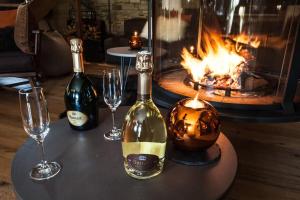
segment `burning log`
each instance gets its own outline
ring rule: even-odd
[[[248,49],[253,49],[259,47],[260,41],[255,37],[249,37],[245,34],[238,36],[224,38],[218,34],[208,30],[203,33],[201,44],[198,46],[197,55],[191,54],[194,50],[190,52],[185,48],[183,49],[182,54],[183,61],[180,63],[188,72],[192,76],[193,80],[203,86],[215,88],[231,89],[236,90],[243,90],[245,86],[246,78],[250,76],[249,67],[248,62],[255,60],[255,58]]]
[[[239,89],[243,89],[242,87],[243,83],[242,85],[243,79],[242,81],[243,74],[247,73],[248,71],[247,63],[243,62],[238,65],[237,66],[231,74],[233,75],[225,74],[216,74],[212,71],[206,71],[205,75],[198,81],[200,85],[216,88],[224,88]]]
[[[231,51],[233,51],[237,53],[239,55],[243,57],[246,61],[247,62],[257,59],[250,53],[249,49],[255,49],[255,48],[248,44],[238,42],[233,39],[229,37],[228,37],[224,39],[226,48]]]

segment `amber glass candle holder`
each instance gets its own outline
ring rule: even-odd
[[[139,50],[141,49],[143,45],[142,41],[137,32],[133,32],[135,33],[130,37],[129,44],[131,50]]]
[[[207,149],[213,145],[216,141],[220,133],[220,122],[218,113],[216,109],[211,105],[205,101],[187,98],[180,101],[172,108],[167,121],[168,131],[169,136],[173,142],[176,148],[186,151],[203,151]]]
[[[168,155],[170,159],[181,164],[190,165],[205,165],[219,161],[222,152],[216,142],[220,134],[220,124],[219,115],[216,109],[211,105],[208,102],[196,99],[187,98],[180,101],[171,109],[167,118],[167,125],[169,138],[171,141],[168,150]]]

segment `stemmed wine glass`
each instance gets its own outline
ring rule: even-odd
[[[113,125],[112,130],[104,134],[104,138],[108,140],[120,140],[121,138],[121,129],[117,128],[115,124],[115,119],[114,115],[117,108],[121,103],[122,99],[122,85],[120,77],[120,70],[116,69],[112,69],[104,72],[103,79],[103,95],[105,103],[108,105],[111,110],[112,114],[112,121]]]
[[[56,162],[49,162],[45,160],[44,151],[44,147],[43,143],[45,138],[48,134],[50,129],[49,128],[50,119],[49,115],[46,101],[45,97],[43,93],[43,88],[39,87],[33,87],[33,88],[21,90],[19,92],[19,98],[21,115],[24,129],[27,134],[36,141],[41,150],[41,160],[30,172],[30,178],[34,180],[42,180],[49,179],[53,177],[58,174],[62,167]]]

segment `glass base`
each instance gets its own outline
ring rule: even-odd
[[[120,140],[121,140],[121,136],[122,130],[120,129],[114,129],[104,134],[104,138],[107,140],[113,141]]]
[[[51,178],[55,176],[60,172],[61,168],[61,166],[56,162],[47,162],[44,164],[45,163],[40,163],[38,164],[31,170],[30,174],[30,178],[34,180],[40,181],[41,180],[46,180]]]

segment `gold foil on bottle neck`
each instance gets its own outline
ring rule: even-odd
[[[142,51],[137,53],[136,62],[136,69],[138,72],[139,73],[138,78],[138,91],[137,89],[138,96],[139,96],[144,99],[148,99],[151,98],[152,82],[152,76],[153,67],[152,56],[151,52],[147,51]]]
[[[147,51],[140,51],[142,52],[138,52],[136,58],[136,70],[140,73],[152,73],[153,69],[152,55],[151,52]]]
[[[71,48],[71,52],[74,53],[82,53],[83,51],[82,40],[78,38],[72,38],[70,41]]]
[[[83,62],[83,58],[82,54],[83,50],[82,44],[82,40],[78,38],[74,38],[70,40],[71,49],[73,61],[73,71],[76,72],[83,72],[84,70]]]

